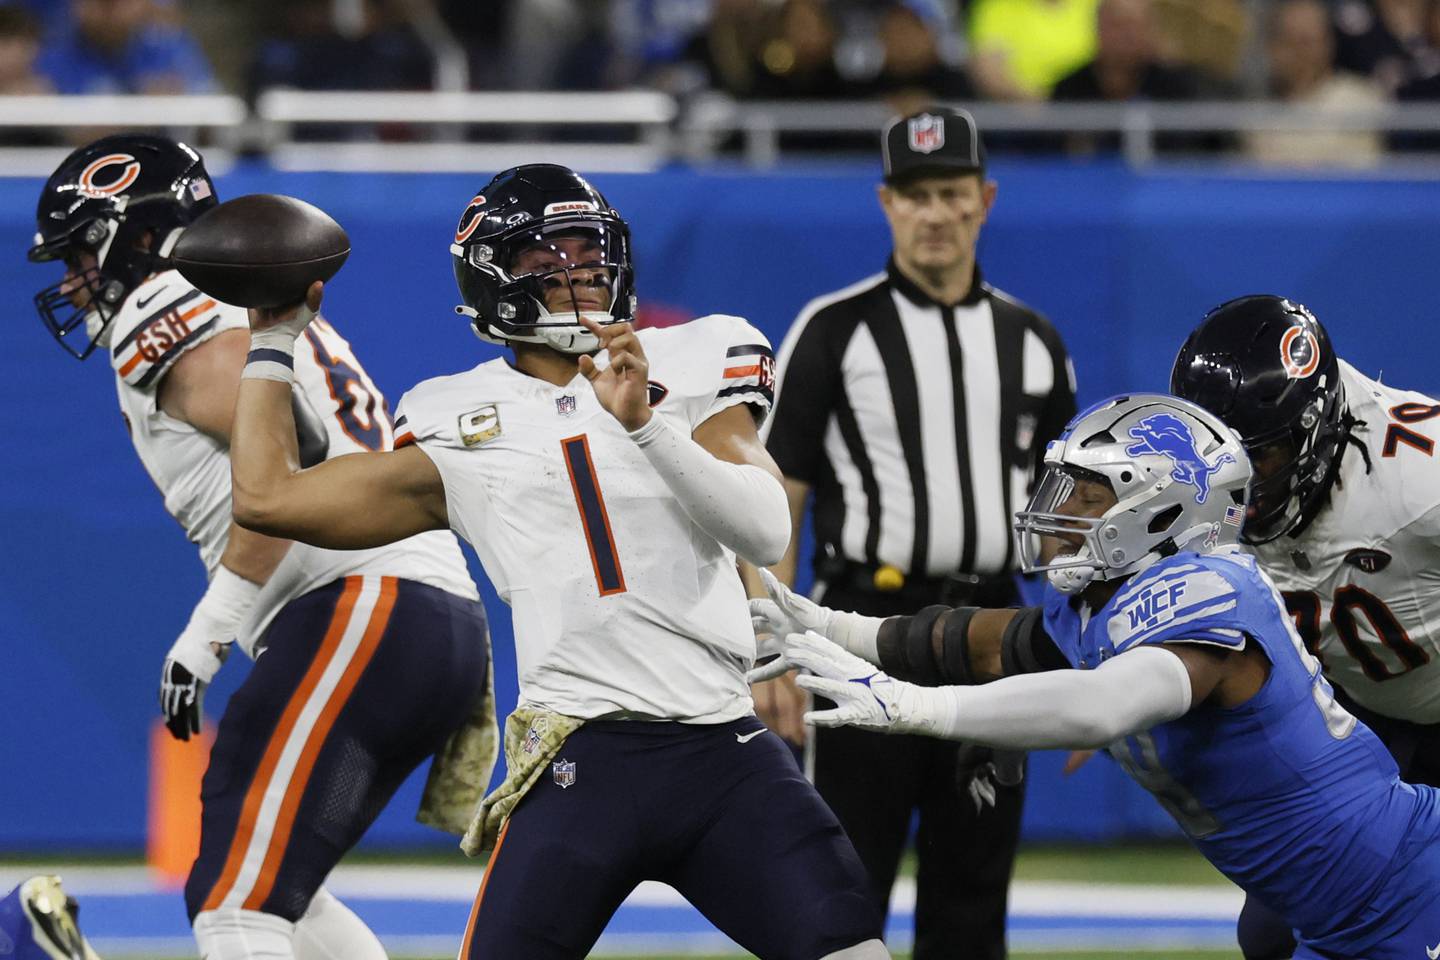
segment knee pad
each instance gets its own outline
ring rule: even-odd
[[[387,960],[386,952],[377,937],[357,915],[322,886],[314,895],[306,912],[294,926],[293,949],[296,960]]]
[[[294,924],[278,916],[257,911],[223,907],[215,910],[201,912],[194,918],[193,929],[200,953],[207,960],[295,960],[292,942]]]
[[[819,960],[890,960],[891,955],[881,940],[876,939],[863,942],[826,955]]]

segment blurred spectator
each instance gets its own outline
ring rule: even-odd
[[[36,62],[41,48],[39,24],[27,11],[19,7],[0,7],[0,95],[53,93],[50,82],[36,70]]]
[[[890,0],[870,9],[871,20],[850,28],[837,46],[837,68],[850,96],[885,96],[895,113],[911,114],[936,101],[973,99],[976,91],[968,75],[953,62],[959,57],[947,34],[954,30],[933,5],[916,3],[911,0]],[[846,55],[861,39],[856,34],[874,39],[874,62],[866,69],[861,66],[864,57]]]
[[[1427,102],[1440,101],[1440,67],[1436,71],[1405,84],[1396,91],[1396,99],[1402,102]],[[1396,131],[1390,136],[1389,144],[1392,150],[1440,152],[1440,132],[1427,132]],[[1432,0],[1426,19],[1426,33],[1432,46],[1440,48],[1440,0]]]
[[[1226,96],[1231,91],[1193,67],[1165,62],[1161,55],[1160,37],[1150,0],[1102,0],[1097,13],[1097,47],[1095,59],[1057,82],[1050,97],[1057,101],[1185,101]],[[1217,152],[1230,144],[1227,138],[1215,134],[1171,133],[1157,136],[1156,145],[1161,151]],[[1121,141],[1118,134],[1074,134],[1068,140],[1068,149],[1075,154],[1117,150]]]
[[[1440,55],[1433,36],[1426,30],[1433,0],[1341,0],[1334,13],[1337,36],[1336,67],[1369,77],[1388,93],[1411,81],[1440,71]]]
[[[354,23],[337,22],[331,0],[288,0],[272,4],[272,34],[260,44],[251,72],[250,91],[252,95],[268,87],[287,87],[306,90],[422,90],[432,87],[434,66],[430,53],[396,8],[379,0],[365,0],[357,6],[360,16]]]
[[[1271,9],[1267,45],[1269,80],[1272,94],[1287,103],[1342,111],[1382,105],[1384,99],[1378,88],[1367,80],[1335,70],[1335,42],[1327,9],[1321,0],[1281,0]],[[1260,163],[1293,166],[1335,166],[1362,167],[1375,165],[1382,157],[1382,140],[1375,132],[1349,132],[1334,130],[1306,131],[1261,131],[1245,135],[1247,153]]]
[[[162,94],[210,92],[215,87],[210,68],[197,43],[153,0],[70,0],[70,19],[45,45],[36,64],[61,94]]]
[[[715,10],[707,37],[709,60],[716,85],[735,96],[754,98],[807,98],[843,96],[844,90],[835,66],[836,25],[822,0],[782,0],[778,4],[763,0],[716,0]]]
[[[505,42],[506,74],[504,87],[522,90],[564,89],[596,90],[612,86],[611,64],[613,57],[610,23],[610,4],[601,0],[522,0],[510,8]]]
[[[1051,99],[1070,101],[1122,101],[1135,100],[1180,101],[1217,95],[1219,86],[1192,67],[1162,61],[1156,22],[1150,0],[1102,0],[1097,12],[1097,49],[1093,60],[1059,80],[1052,90]]]
[[[615,42],[614,81],[621,85],[642,84],[680,95],[696,91],[706,84],[704,40],[714,4],[712,0],[612,0],[610,30]]]
[[[1093,57],[1096,43],[1095,15],[1099,0],[974,0],[970,7],[971,75],[983,95],[995,99],[1009,100],[1042,99],[1048,96],[1055,82]]]

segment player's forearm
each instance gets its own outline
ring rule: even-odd
[[[874,646],[879,659],[856,650],[850,650],[881,666],[892,677],[928,686],[985,684],[1001,677],[1063,669],[1071,666],[1044,630],[1042,612],[1039,608],[1001,609],[931,606],[911,615],[888,618],[880,625]]]
[[[220,559],[221,565],[238,576],[258,585],[264,585],[288,552],[292,541],[272,537],[250,531],[232,522],[225,549]]]
[[[300,468],[289,384],[281,381],[246,377],[240,384],[231,440],[232,504],[236,523],[249,530],[272,536],[289,536],[299,517],[292,516],[300,500],[286,495],[286,487]]]
[[[728,463],[712,455],[691,438],[683,435],[656,416],[630,435],[665,482],[683,509],[696,525],[745,560],[764,567],[780,560],[790,539],[790,516],[783,487],[768,471],[752,464]]]
[[[1116,740],[1181,716],[1190,709],[1192,692],[1189,675],[1180,658],[1164,650],[1147,647],[1127,652],[1090,671],[1063,670],[1006,678],[985,686],[925,688],[907,685],[900,704],[901,725],[905,731],[1011,749],[1085,749],[1102,747]]]

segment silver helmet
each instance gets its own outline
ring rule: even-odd
[[[1078,593],[1095,580],[1111,580],[1139,572],[1159,559],[1182,550],[1205,552],[1235,544],[1244,516],[1251,467],[1241,441],[1221,420],[1194,404],[1168,395],[1138,394],[1112,397],[1079,414],[1045,451],[1043,475],[1027,508],[1016,515],[1015,529],[1024,572],[1045,572],[1052,585],[1065,594]],[[1118,501],[1098,516],[1075,516],[1080,510],[1071,502],[1078,482],[1087,480],[1106,485]],[[1074,547],[1048,559],[1041,556],[1044,537],[1053,537]]]

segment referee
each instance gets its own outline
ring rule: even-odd
[[[985,152],[973,118],[962,109],[934,108],[889,122],[882,136],[884,180],[877,193],[891,230],[894,251],[885,271],[811,302],[799,315],[779,350],[777,404],[768,423],[767,447],[783,471],[796,535],[775,574],[793,585],[800,521],[813,493],[816,597],[827,606],[882,617],[908,613],[932,603],[1005,606],[1018,602],[1011,517],[1025,503],[1039,453],[1075,413],[1073,373],[1060,337],[1044,317],[983,281],[974,256],[979,233],[995,201],[997,184],[985,176]],[[915,809],[919,811],[914,960],[1004,958],[1006,902],[1022,807],[1021,757],[1002,762],[995,809],[973,802],[965,787],[986,756],[953,743],[840,728],[816,730],[812,759],[814,783],[840,819],[870,873],[873,895],[884,911]],[[795,728],[797,701],[784,677],[756,693],[757,710],[782,733]]]

